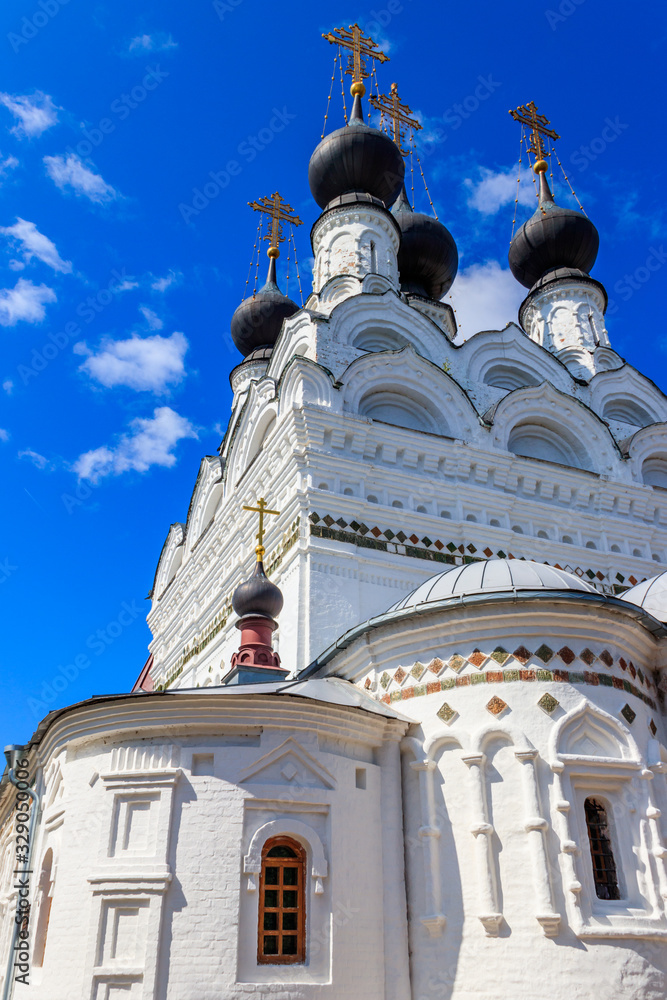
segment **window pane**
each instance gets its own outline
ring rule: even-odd
[[[265,890],[264,903],[265,907],[270,908],[278,908],[278,890]]]
[[[278,872],[280,870],[276,867],[268,867],[266,870],[265,883],[269,885],[277,885],[279,881]]]
[[[274,931],[278,930],[278,912],[264,912],[264,930]]]
[[[604,804],[595,799],[591,798],[585,800],[585,812],[588,831],[595,887],[598,898],[608,900],[620,899],[620,894],[608,823],[607,813]]]
[[[278,936],[264,936],[264,955],[278,955]]]
[[[272,858],[295,858],[298,856],[293,849],[285,845],[279,845],[269,850],[266,856]]]
[[[285,955],[297,955],[297,935],[285,935],[282,939],[283,947],[281,952]]]
[[[297,923],[298,915],[295,911],[294,913],[283,913],[283,919],[282,928],[283,930],[296,931],[298,927]],[[273,927],[268,929],[274,929]]]
[[[286,867],[283,870],[283,885],[298,885],[298,868]]]
[[[297,891],[293,890],[285,890],[283,893],[283,906],[286,908],[296,908],[298,904],[298,895]]]

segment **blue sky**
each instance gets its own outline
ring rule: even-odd
[[[523,293],[506,271],[519,136],[507,110],[533,99],[560,132],[559,155],[602,240],[594,275],[606,285],[613,304],[608,325],[614,348],[665,388],[663,317],[665,214],[661,176],[665,141],[656,110],[664,102],[665,11],[654,4],[629,6],[613,0],[457,4],[412,0],[357,4],[219,0],[192,4],[42,0],[5,0],[0,17],[0,451],[3,538],[0,544],[2,619],[0,726],[4,743],[25,741],[46,711],[95,694],[129,690],[144,661],[149,635],[144,618],[156,563],[170,523],[185,518],[200,459],[218,447],[230,411],[229,371],[240,359],[228,336],[230,316],[243,295],[256,224],[246,202],[279,189],[306,223],[296,232],[305,288],[308,284],[309,230],[318,213],[307,185],[307,159],[320,138],[334,54],[320,33],[356,20],[379,41],[392,60],[377,70],[382,92],[396,80],[402,96],[424,121],[423,162],[435,206],[457,240],[462,268],[453,293],[464,336],[514,319]],[[334,86],[328,127],[343,124],[339,81]],[[525,185],[518,222],[532,213],[531,188]],[[417,208],[429,209],[416,177]]]

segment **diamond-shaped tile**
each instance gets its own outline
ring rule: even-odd
[[[468,662],[478,669],[482,669],[481,668],[488,657],[478,649],[474,649],[468,657]]]
[[[315,512],[312,512],[309,516],[310,521],[313,523],[317,523],[320,519],[319,515]]]
[[[419,680],[424,673],[426,668],[421,662],[417,661],[412,668],[410,672],[412,676]]]
[[[569,647],[565,646],[558,651],[559,656],[563,661],[567,665],[571,664],[576,658],[574,653]]]
[[[507,705],[498,695],[494,695],[487,704],[486,708],[492,715],[497,716],[501,714],[507,707]]]
[[[390,675],[385,671],[380,678],[380,683],[381,687],[385,690],[389,685],[391,680]]]
[[[624,671],[627,670],[627,664],[626,660],[622,657],[619,658],[619,663],[621,667]]]
[[[398,684],[402,684],[406,677],[407,677],[407,673],[400,667],[395,671],[393,678]]]
[[[586,664],[590,666],[595,660],[597,656],[588,648],[586,648],[581,652],[580,657]]]
[[[334,523],[335,523],[334,519],[329,515],[326,515],[323,519],[325,524],[329,527]]]
[[[513,656],[523,665],[525,665],[531,657],[531,653],[524,645],[520,645],[513,653]]]
[[[635,667],[632,661],[630,661],[629,666],[629,671],[633,679],[637,676],[637,672]]]
[[[432,659],[428,665],[428,669],[433,673],[437,675],[441,672],[445,665],[441,659],[436,657]]]
[[[613,657],[606,648],[599,655],[599,659],[609,667],[613,666]]]
[[[382,532],[377,526],[370,529],[372,535],[373,534],[376,538],[379,537],[382,533]]]
[[[447,703],[445,701],[436,714],[445,724],[450,724],[456,715],[458,713]]]
[[[652,718],[649,724],[649,728],[653,737],[655,737],[657,732],[657,727],[653,719]]]
[[[439,540],[436,540],[434,544],[437,550],[441,551],[444,547],[443,543]]]
[[[453,654],[450,658],[448,662],[448,666],[452,668],[455,672],[459,673],[466,663],[465,658],[458,654]]]
[[[343,529],[347,527],[347,523],[344,519],[340,518],[338,519],[337,519],[335,523],[336,523]]]
[[[621,714],[627,722],[631,725],[634,721],[636,717],[636,712],[626,703],[621,710]]]
[[[362,522],[359,526],[358,530],[361,535],[365,535],[369,532],[369,528]]]
[[[535,654],[540,660],[546,664],[551,660],[554,654],[553,650],[547,645],[543,643],[539,647],[535,652]]]
[[[451,543],[448,543],[446,547],[450,552],[450,553],[455,551],[456,550],[456,546],[454,543],[450,542]]]
[[[538,700],[537,704],[546,714],[551,715],[560,704],[554,696],[547,692]]]
[[[413,544],[417,544],[419,540],[418,536],[414,534],[412,534],[409,538],[409,539]]]
[[[367,690],[371,688],[372,684],[371,678],[367,677],[364,684],[364,688]]]
[[[293,763],[289,762],[282,769],[280,773],[287,781],[291,781],[298,774],[298,770]]]
[[[510,655],[503,647],[497,646],[491,654],[491,658],[495,660],[499,665],[503,665],[506,662]]]
[[[493,555],[493,551],[489,548],[487,547],[483,550],[483,554],[488,558],[489,558]]]
[[[475,554],[477,550],[475,546],[471,543],[470,542],[467,546],[468,553]]]
[[[387,528],[389,529],[385,529],[384,534],[386,538],[390,541],[395,537],[394,533],[391,529]]]
[[[401,543],[405,542],[405,541],[407,537],[403,531],[399,531],[396,535],[396,537]]]
[[[352,531],[358,532],[360,527],[359,523],[353,520],[354,521],[350,522],[350,527],[354,530]]]

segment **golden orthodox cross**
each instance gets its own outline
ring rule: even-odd
[[[409,106],[400,102],[396,83],[392,83],[390,95],[370,96],[370,104],[384,115],[389,115],[393,125],[393,139],[403,156],[407,156],[409,151],[402,148],[401,144],[404,138],[404,128],[409,128],[411,137],[412,131],[421,130],[422,126],[416,118],[410,117],[412,112]]]
[[[555,141],[561,137],[553,129],[547,128],[551,124],[546,116],[538,114],[538,108],[532,100],[529,104],[509,111],[513,119],[527,126],[531,132],[531,140],[528,152],[532,152],[536,160],[534,167],[537,173],[546,171],[544,136],[548,137]],[[538,164],[544,164],[543,170],[537,171]]]
[[[279,244],[286,239],[282,231],[282,223],[287,222],[296,226],[301,225],[302,221],[294,212],[291,206],[284,201],[277,191],[273,195],[248,203],[250,207],[257,211],[268,214],[271,218],[271,230],[264,238],[270,241],[268,253],[269,258],[277,258],[279,254]]]
[[[248,506],[243,506],[243,510],[255,512],[259,513],[259,529],[256,537],[258,542],[256,549],[257,559],[261,562],[265,553],[263,542],[265,533],[264,522],[264,517],[266,514],[271,515],[279,515],[280,511],[268,509],[266,499],[261,496],[256,507]]]
[[[349,63],[346,73],[351,74],[353,78],[351,92],[354,97],[357,93],[362,97],[366,90],[362,80],[370,75],[366,67],[366,58],[376,59],[382,63],[390,59],[369,36],[364,36],[361,28],[356,24],[350,25],[349,30],[342,27],[322,35],[326,40],[343,48],[350,50],[348,55]]]

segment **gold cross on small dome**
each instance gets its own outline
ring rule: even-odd
[[[528,127],[531,134],[531,140],[528,148],[533,154],[536,160],[533,169],[538,173],[545,172],[547,168],[545,157],[544,136],[548,137],[555,141],[560,138],[559,134],[547,127],[551,124],[546,116],[538,114],[538,108],[532,100],[529,104],[509,111],[513,119]]]
[[[356,24],[350,25],[349,30],[342,27],[322,35],[328,42],[349,50],[349,64],[346,73],[351,74],[353,78],[351,94],[363,96],[366,91],[362,80],[370,75],[366,67],[366,58],[376,59],[382,63],[390,59],[369,36],[364,36],[361,28]]]
[[[263,539],[265,534],[264,519],[264,515],[279,515],[280,511],[268,509],[266,499],[261,496],[256,507],[244,505],[242,509],[248,511],[257,512],[259,515],[259,529],[256,537],[258,542],[256,549],[257,558],[258,562],[262,562],[265,551],[263,544]]]
[[[411,117],[412,111],[408,105],[401,103],[399,98],[397,84],[392,82],[390,95],[370,96],[370,102],[373,107],[381,112],[382,116],[386,115],[391,119],[393,126],[393,139],[403,156],[407,156],[410,151],[404,149],[401,144],[405,136],[404,131],[406,127],[412,132],[423,129],[417,118]]]
[[[292,207],[284,200],[277,191],[269,197],[266,196],[247,204],[256,211],[268,214],[271,218],[271,228],[269,233],[263,237],[271,242],[267,253],[270,258],[277,258],[279,254],[279,244],[286,239],[282,231],[282,223],[286,221],[295,226],[302,225],[302,221],[295,213]]]

